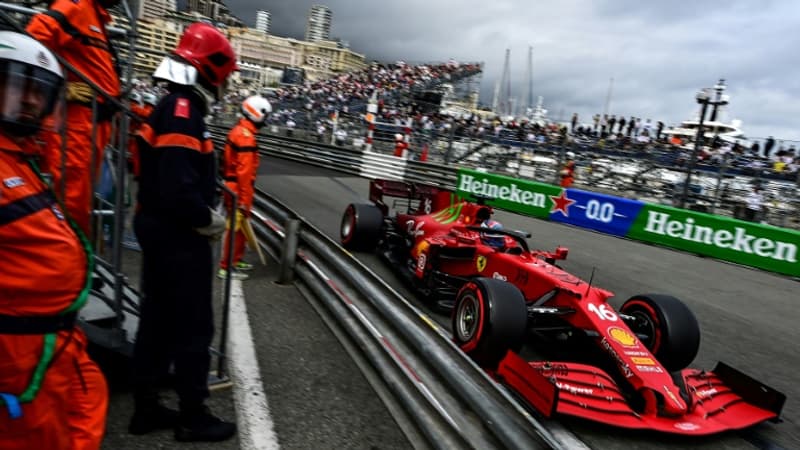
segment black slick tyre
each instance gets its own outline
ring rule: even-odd
[[[625,302],[620,309],[621,313],[634,317],[636,319],[628,324],[632,331],[639,336],[641,341],[663,366],[670,372],[684,369],[692,362],[698,353],[700,341],[700,331],[696,317],[683,302],[672,296],[657,294],[635,295]]]
[[[527,321],[527,310],[525,300],[519,289],[509,283],[489,278],[476,278],[463,286],[458,292],[452,315],[452,328],[454,341],[460,348],[482,367],[494,370],[509,350],[519,352],[525,340]]]
[[[346,248],[352,250],[362,250],[375,247],[379,240],[384,221],[383,215],[381,211],[377,206],[370,204],[349,204],[342,217],[340,228],[340,242]]]

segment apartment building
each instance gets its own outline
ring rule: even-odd
[[[258,10],[256,16],[255,29],[263,33],[268,34],[270,30],[270,26],[271,16],[270,12],[262,10]]]
[[[321,5],[313,5],[310,10],[307,21],[305,40],[310,42],[326,40],[330,39],[330,31],[332,19],[332,12],[327,6]]]

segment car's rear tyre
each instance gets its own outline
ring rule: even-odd
[[[641,341],[663,366],[669,371],[678,371],[687,367],[694,359],[698,353],[700,341],[700,331],[696,317],[683,302],[672,296],[656,294],[634,295],[622,305],[619,312],[637,318],[628,324],[632,331],[639,336]]]
[[[481,366],[494,370],[509,350],[519,352],[524,342],[527,323],[527,310],[525,300],[520,290],[510,283],[489,278],[476,278],[463,286],[458,292],[452,316],[452,328],[454,341],[459,347]]]
[[[354,250],[358,250],[370,248],[374,248],[380,239],[380,235],[384,220],[383,213],[377,206],[370,204],[350,204],[346,209],[341,220],[340,231],[340,242],[346,248]]]

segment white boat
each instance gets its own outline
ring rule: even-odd
[[[731,144],[738,143],[744,146],[748,145],[747,139],[741,128],[742,120],[732,120],[728,122],[723,121],[724,108],[729,102],[729,96],[723,93],[726,87],[722,79],[712,88],[716,93],[716,98],[710,103],[707,120],[703,120],[703,132],[706,144],[710,143],[713,138],[718,136],[722,140]],[[682,139],[684,148],[693,148],[700,123],[700,114],[703,105],[698,105],[700,109],[695,118],[683,121],[679,125],[667,128],[664,132],[668,137],[674,136]]]
[[[543,108],[543,97],[538,95],[537,103],[535,108],[526,108],[526,111],[524,119],[532,124],[536,124],[541,127],[545,127],[548,122],[547,114],[547,110]]]
[[[712,139],[716,136],[727,142],[734,143],[738,142],[742,145],[746,145],[747,138],[741,128],[742,121],[738,120],[733,120],[729,123],[714,121],[703,121],[703,130],[706,140]],[[685,144],[692,144],[696,138],[699,125],[699,119],[682,121],[680,125],[666,129],[664,132],[667,136],[676,136],[682,139]]]

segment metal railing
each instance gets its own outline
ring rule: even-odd
[[[287,138],[280,127],[259,135],[259,139],[267,154],[369,178],[387,177],[396,178],[399,172],[410,181],[424,181],[450,188],[454,187],[456,168],[463,167],[557,185],[558,171],[563,166],[568,150],[576,153],[577,167],[574,187],[647,202],[675,206],[679,204],[686,169],[665,163],[668,151],[644,153],[599,152],[573,145],[533,145],[525,147],[506,147],[483,141],[441,135],[430,141],[428,162],[422,164],[414,158],[403,160],[391,156],[391,145],[376,143],[366,162],[362,148],[352,145],[331,145],[318,141],[312,135],[297,131]],[[766,193],[766,209],[760,220],[779,227],[800,229],[800,187],[792,180],[780,180],[757,173],[750,175],[733,174],[728,166],[723,165],[719,170],[698,170],[693,177],[687,205],[688,209],[742,219],[745,198],[754,183],[761,185]],[[210,127],[217,140],[228,131],[222,127]]]

